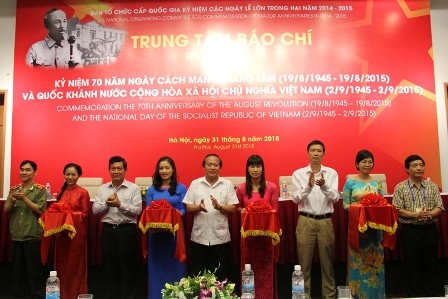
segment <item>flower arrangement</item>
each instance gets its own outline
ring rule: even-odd
[[[197,299],[212,298],[220,298],[227,299],[238,298],[233,292],[236,285],[232,283],[228,283],[227,279],[221,282],[216,279],[215,272],[204,270],[203,272],[193,277],[182,278],[180,281],[173,284],[166,283],[161,292],[162,294],[162,299],[171,299],[175,298],[182,299],[188,299],[193,298]]]
[[[140,186],[141,198],[142,196],[142,201],[146,201],[146,196],[147,190],[148,188],[143,186],[141,188]]]

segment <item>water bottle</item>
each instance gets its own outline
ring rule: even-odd
[[[47,280],[46,285],[46,299],[60,299],[60,282],[58,277],[57,276],[57,271],[50,271],[50,276]]]
[[[249,264],[245,264],[245,269],[242,273],[242,294],[241,298],[247,299],[251,299],[255,298],[255,290],[254,277],[254,273],[251,269],[251,265]]]
[[[284,198],[288,198],[288,188],[286,182],[287,181],[283,181],[282,183],[281,192],[281,197]]]
[[[292,274],[292,299],[300,299],[305,298],[305,294],[304,277],[303,273],[301,270],[301,266],[299,265],[295,265],[294,267],[294,271]]]
[[[46,199],[47,201],[51,201],[52,197],[51,189],[50,184],[51,183],[46,183]]]

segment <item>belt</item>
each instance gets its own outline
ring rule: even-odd
[[[137,225],[133,223],[126,223],[114,224],[103,222],[103,225],[107,227],[114,228],[114,229],[117,228],[129,227],[131,226],[135,227]]]
[[[300,211],[300,215],[310,218],[313,218],[318,220],[330,218],[332,217],[332,213],[321,214],[319,215],[312,214],[305,212]]]
[[[420,224],[406,223],[402,223],[402,226],[407,228],[418,229],[424,230],[427,229],[432,229],[436,228],[436,224],[435,223],[425,224]]]

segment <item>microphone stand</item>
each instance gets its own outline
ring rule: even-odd
[[[73,45],[75,42],[75,38],[73,35],[68,38],[68,42],[70,45],[70,58],[68,62],[68,66],[69,68],[73,68],[79,63],[75,63],[73,59]]]

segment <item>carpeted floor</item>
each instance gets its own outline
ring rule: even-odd
[[[406,286],[406,282],[401,271],[401,263],[398,261],[388,261],[386,264],[386,289],[388,298],[398,298],[403,297],[404,290]],[[278,299],[287,299],[291,298],[291,274],[293,269],[293,265],[277,265]],[[93,294],[95,299],[103,299],[107,285],[102,282],[102,266],[91,266],[89,269],[89,291]],[[11,273],[11,263],[0,263],[0,299],[10,298],[11,292],[10,288],[12,280]],[[434,275],[434,282],[437,290],[441,290],[439,296],[443,296],[444,288],[442,287],[448,283],[448,259],[440,259],[438,265],[437,271]],[[139,299],[145,299],[147,291],[147,274],[146,265],[141,264],[136,270],[138,274],[138,293]],[[320,269],[319,264],[315,264],[312,273],[312,299],[320,298],[321,294],[320,287]],[[336,283],[338,285],[346,285],[346,263],[338,262],[334,266]],[[236,283],[239,289],[239,268],[235,267],[230,278],[231,281]],[[61,298],[64,299],[73,299],[71,298]]]

